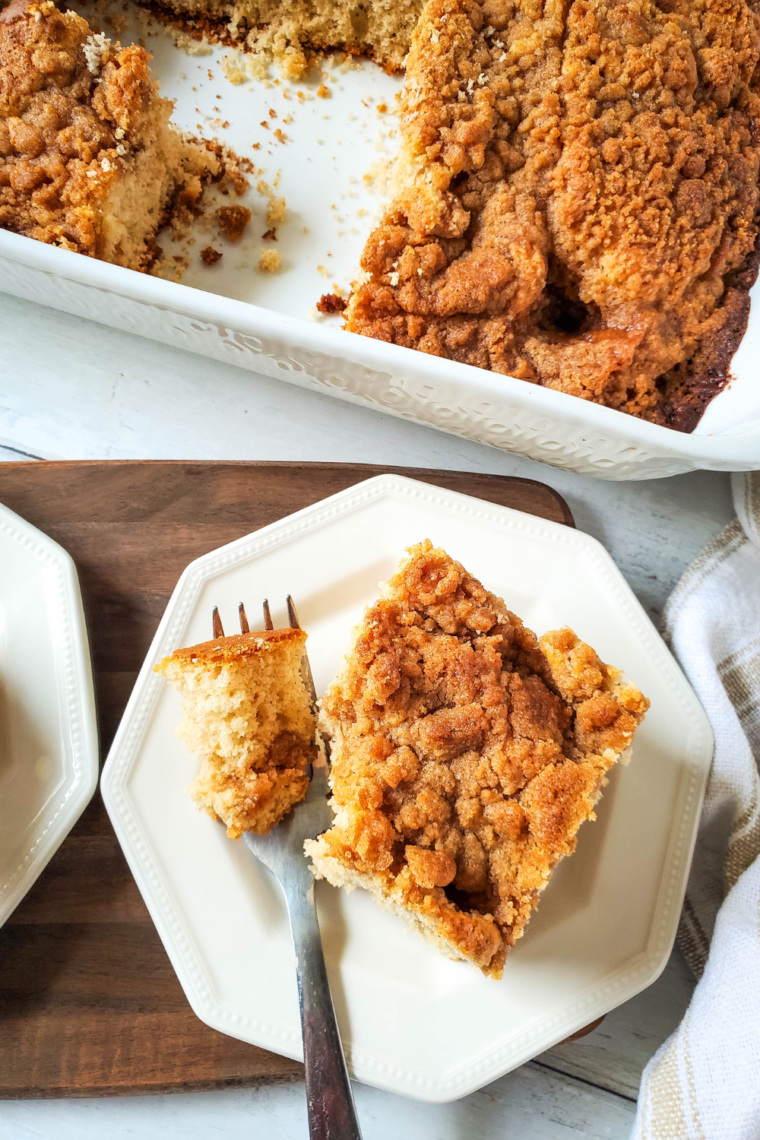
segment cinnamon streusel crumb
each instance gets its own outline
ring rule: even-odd
[[[248,208],[238,205],[226,207],[221,207],[216,210],[216,216],[220,229],[227,239],[232,242],[239,242],[242,238],[245,230],[251,219],[251,212]]]

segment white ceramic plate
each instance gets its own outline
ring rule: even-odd
[[[40,874],[92,797],[98,779],[98,746],[88,642],[76,570],[70,556],[52,540],[0,504],[0,925],[5,922]]]
[[[213,229],[196,231],[193,245],[173,250],[165,233],[160,236],[164,250],[190,256],[181,284],[126,270],[0,230],[0,290],[219,360],[580,472],[613,479],[662,477],[697,468],[743,470],[760,466],[760,388],[755,379],[760,325],[754,303],[748,333],[731,366],[735,380],[714,400],[693,435],[686,435],[550,389],[342,331],[338,318],[307,320],[321,294],[350,284],[358,274],[361,250],[383,202],[363,178],[397,150],[397,119],[377,107],[391,107],[402,82],[369,62],[348,71],[328,70],[329,99],[315,97],[322,77],[312,73],[306,83],[250,81],[233,87],[221,67],[231,49],[215,46],[202,55],[187,56],[160,24],[144,29],[134,5],[102,0],[95,6],[74,0],[73,5],[96,24],[115,11],[124,44],[141,36],[154,57],[152,67],[163,93],[176,101],[174,120],[183,130],[220,139],[257,165],[245,202],[254,218],[240,245],[230,244]],[[277,226],[277,246],[264,242],[266,198],[255,189],[260,177],[287,200],[287,219]],[[276,275],[256,270],[261,247],[278,249],[283,265]],[[213,268],[203,267],[198,252],[210,243],[225,254]],[[281,143],[273,134],[283,130],[288,141]]]
[[[110,817],[184,990],[198,1016],[218,1030],[295,1058],[301,1054],[294,962],[285,908],[276,884],[224,830],[195,808],[185,793],[197,763],[174,733],[180,718],[179,696],[152,672],[153,665],[172,649],[208,639],[214,603],[231,629],[242,599],[251,615],[265,595],[275,606],[275,621],[284,622],[284,594],[293,593],[305,628],[317,689],[321,693],[336,671],[352,627],[409,545],[428,536],[460,559],[538,633],[568,623],[608,661],[625,668],[653,703],[638,735],[631,767],[614,771],[594,824],[585,824],[575,856],[559,866],[524,937],[508,958],[502,981],[486,980],[472,965],[448,960],[359,890],[348,896],[321,882],[317,892],[328,971],[352,1073],[367,1083],[429,1101],[458,1099],[541,1052],[649,985],[663,968],[672,947],[712,748],[710,727],[691,689],[610,557],[595,539],[569,528],[405,478],[380,475],[194,561],[182,575],[151,646],[104,770],[102,789]]]

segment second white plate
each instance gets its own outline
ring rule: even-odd
[[[672,947],[713,745],[709,724],[686,680],[611,559],[595,539],[569,528],[396,476],[379,476],[192,562],[169,602],[103,771],[103,793],[115,830],[191,1005],[202,1020],[225,1033],[290,1056],[302,1055],[294,963],[285,907],[276,884],[222,828],[197,811],[185,793],[197,763],[176,736],[180,699],[151,670],[171,650],[209,638],[211,606],[217,604],[231,629],[241,599],[252,615],[263,596],[275,605],[275,620],[284,621],[284,594],[293,593],[309,638],[309,652],[319,693],[328,685],[347,646],[350,630],[410,544],[428,537],[462,562],[538,633],[569,623],[606,660],[624,669],[651,699],[651,710],[637,736],[631,767],[614,771],[598,812],[598,822],[583,826],[576,854],[559,866],[522,941],[509,956],[501,982],[485,979],[469,964],[449,961],[358,890],[349,896],[321,883],[317,891],[326,960],[349,1064],[358,1080],[432,1102],[461,1097],[536,1055],[638,992],[658,976]]]
[[[96,787],[98,775],[98,744],[88,643],[77,575],[72,559],[58,544],[8,509],[0,505],[0,926],[9,917],[51,858],[88,803]]]

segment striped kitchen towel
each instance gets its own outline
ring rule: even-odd
[[[671,596],[665,614],[665,634],[711,721],[715,739],[715,752],[677,939],[699,981],[683,1022],[650,1061],[642,1078],[633,1140],[759,1140],[760,1128],[760,471],[731,477],[737,517],[688,569]]]

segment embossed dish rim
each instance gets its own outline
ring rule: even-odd
[[[43,700],[50,717],[34,721],[43,755],[14,756],[15,749],[11,749],[11,763],[30,766],[25,783],[40,780],[39,796],[13,812],[13,827],[19,838],[12,863],[0,864],[0,927],[25,896],[87,806],[97,786],[99,766],[98,740],[88,640],[77,574],[73,561],[63,547],[0,503],[0,563],[7,567],[21,554],[29,584],[21,599],[14,593],[13,614],[4,619],[4,601],[0,597],[0,633],[13,660],[13,711],[8,713],[9,719],[34,716],[35,702]],[[35,621],[44,623],[40,638],[35,636]],[[13,580],[13,571],[4,575],[6,588]],[[4,731],[17,731],[10,725],[2,725]],[[42,775],[36,770],[42,762]]]
[[[609,555],[596,540],[574,529],[399,476],[381,474],[197,559],[187,567],[173,593],[138,678],[104,769],[102,791],[113,826],[190,1004],[201,1019],[220,1031],[289,1056],[301,1055],[289,937],[262,871],[254,868],[243,850],[196,810],[183,790],[195,771],[194,759],[175,738],[180,702],[152,671],[155,663],[179,645],[201,639],[207,628],[210,597],[232,614],[242,585],[255,596],[280,589],[283,573],[299,598],[318,690],[331,678],[364,602],[376,595],[376,576],[391,570],[403,546],[428,534],[446,546],[457,534],[480,564],[469,567],[500,593],[540,594],[535,568],[574,584],[562,603],[568,621],[622,641],[616,664],[628,667],[653,701],[628,769],[621,770],[619,795],[608,791],[599,810],[600,831],[586,834],[587,866],[581,850],[559,868],[578,868],[552,896],[547,893],[524,939],[510,957],[503,982],[490,982],[465,963],[450,963],[358,891],[347,898],[320,883],[317,894],[326,933],[326,951],[353,1073],[362,1081],[419,1099],[442,1102],[462,1097],[543,1051],[650,985],[663,969],[673,944],[712,751],[712,732],[694,693]],[[375,946],[395,956],[388,973],[366,964]],[[459,1030],[442,1043],[432,1021],[445,1013]],[[336,577],[341,584],[362,583],[350,607],[334,592]],[[569,913],[562,912],[572,882],[586,884]],[[637,886],[621,893],[619,874],[627,866]],[[521,992],[535,995],[518,1011]],[[336,573],[336,539],[342,568]]]
[[[135,272],[0,230],[0,260],[49,276],[52,287],[43,299],[36,295],[35,284],[1,283],[0,288],[61,309],[100,319],[76,286],[102,293],[108,302],[108,323],[172,343],[172,322],[177,316],[205,336],[209,344],[187,343],[185,347],[317,390],[460,435],[531,454],[538,459],[611,478],[650,477],[649,471],[617,474],[629,461],[646,468],[648,457],[660,457],[660,465],[650,476],[701,467],[729,470],[749,470],[760,464],[760,416],[747,427],[714,435],[684,434],[553,390],[286,315],[251,304]],[[546,438],[521,444],[522,431],[514,416],[514,408],[523,409],[534,423],[541,424]],[[151,309],[168,332],[140,326],[141,313],[128,303]],[[432,410],[438,396],[447,403],[434,415],[426,415],[426,403]],[[572,462],[573,448],[587,456],[587,465]],[[68,298],[62,282],[73,284],[76,295]],[[310,354],[313,360],[299,361],[298,353]],[[670,469],[662,463],[669,458],[675,461]],[[121,314],[120,301],[128,304]]]

